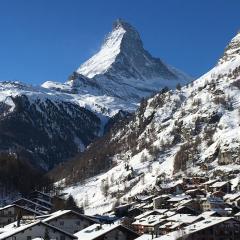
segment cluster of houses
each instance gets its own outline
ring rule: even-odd
[[[38,240],[42,239],[47,240],[68,240],[72,239],[87,240],[135,240],[148,240],[152,239],[161,240],[191,239],[198,240],[240,240],[240,191],[238,181],[221,181],[217,179],[211,180],[199,177],[191,177],[178,181],[161,184],[155,188],[153,192],[136,196],[116,207],[112,211],[102,215],[88,216],[76,210],[62,209],[65,200],[55,196],[50,196],[49,194],[36,191],[30,194],[28,198],[21,198],[4,207],[0,208],[0,239],[15,240]],[[56,210],[57,205],[62,210]]]
[[[125,217],[125,224],[140,235],[139,240],[151,239],[164,240],[180,239],[209,240],[235,240],[240,239],[240,182],[237,178],[232,181],[222,181],[218,179],[210,180],[204,177],[191,177],[176,181],[160,184],[155,187],[154,191],[146,195],[140,195],[129,201],[131,202],[119,206],[115,209],[115,213],[119,216]]]
[[[0,208],[0,240],[43,240],[61,240],[84,239],[120,239],[125,240],[129,239],[132,240],[138,237],[140,235],[123,225],[119,221],[113,222],[118,218],[109,218],[97,216],[88,216],[81,213],[81,211],[73,210],[61,210],[53,211],[57,205],[59,207],[64,206],[65,200],[55,196],[53,197],[46,193],[36,191],[31,193],[28,198],[21,198],[4,207]]]

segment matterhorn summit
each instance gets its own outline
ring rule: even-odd
[[[88,83],[85,79],[81,87],[89,89],[89,83],[97,89],[100,93],[123,99],[129,101],[139,101],[142,97],[146,97],[156,92],[166,86],[171,88],[175,87],[177,83],[183,84],[189,81],[190,77],[183,73],[165,64],[159,58],[155,58],[143,48],[143,44],[139,34],[135,28],[120,18],[113,25],[113,29],[106,37],[98,53],[97,53],[84,63],[78,68],[75,74],[75,78],[70,80],[79,80],[76,74],[80,74],[80,79],[83,79],[82,75],[90,79]]]

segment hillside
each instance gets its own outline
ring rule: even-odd
[[[140,107],[132,118],[127,120],[126,125],[122,125],[112,130],[107,136],[91,145],[86,152],[77,157],[63,167],[58,169],[58,179],[62,179],[59,183],[63,184],[76,183],[65,189],[65,191],[72,194],[78,201],[79,205],[84,204],[87,212],[92,213],[108,211],[118,202],[140,193],[153,190],[155,186],[162,182],[168,182],[186,175],[206,175],[210,177],[219,176],[230,179],[236,177],[240,172],[239,162],[240,150],[240,57],[240,34],[237,34],[230,42],[221,58],[213,69],[195,81],[181,88],[174,90],[164,90],[154,96],[142,102]],[[84,179],[93,176],[92,178]]]

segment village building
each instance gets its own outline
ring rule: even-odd
[[[147,217],[151,215],[162,215],[167,212],[168,212],[168,209],[157,209],[153,210],[147,211],[135,217],[135,220],[137,220]]]
[[[200,210],[200,203],[198,198],[196,199],[192,199],[192,198],[190,199],[186,199],[182,200],[179,204],[175,204],[175,207],[178,208],[182,206],[184,206],[188,207],[192,209],[197,213],[200,212],[201,208]]]
[[[190,196],[185,195],[183,194],[184,195],[179,195],[173,196],[169,199],[167,201],[170,207],[173,207],[179,205],[183,200],[190,199]]]
[[[23,225],[19,227],[15,227],[4,232],[0,234],[0,240],[23,240],[42,239],[47,239],[66,240],[70,240],[77,239],[77,237],[69,233],[64,231],[61,229],[40,221],[35,221],[35,222],[25,225]]]
[[[224,201],[229,204],[232,204],[233,206],[240,207],[240,193],[234,193],[232,194],[226,194],[224,197]]]
[[[203,190],[194,188],[194,189],[187,190],[186,189],[185,194],[191,196],[191,198],[197,198],[199,196],[206,196],[206,192]]]
[[[130,229],[118,224],[103,224],[105,225],[98,224],[94,224],[74,234],[79,240],[103,240],[107,239],[116,240],[133,240],[140,236],[139,235]]]
[[[43,222],[54,226],[72,234],[77,232],[93,224],[97,223],[97,221],[90,218],[85,215],[77,213],[77,212],[70,210],[60,210],[51,214],[46,217],[42,216],[39,217],[42,221]]]
[[[219,180],[217,179],[210,179],[212,180],[208,180],[208,181],[201,184],[200,187],[202,187],[206,190],[205,191],[209,192],[210,191],[210,187],[216,182]]]
[[[34,202],[29,199],[25,198],[21,198],[16,200],[11,204],[14,204],[28,208],[39,212],[43,214],[49,213],[51,209],[52,208],[43,205],[39,203]]]
[[[197,211],[194,209],[188,206],[186,206],[182,205],[184,206],[179,206],[179,207],[175,209],[175,212],[179,214],[185,214],[194,215],[198,215],[198,211]]]
[[[167,183],[164,183],[160,184],[161,193],[164,194],[179,194],[183,193],[183,188],[184,190],[183,184],[181,180],[179,180],[179,181]]]
[[[137,233],[142,234],[146,233],[153,234],[156,236],[160,235],[159,234],[159,226],[167,222],[166,217],[165,215],[149,215],[149,216],[139,219],[132,223],[133,227],[133,228]]]
[[[208,181],[210,179],[206,177],[184,177],[183,180],[183,184],[186,185],[195,185],[197,186]]]
[[[171,195],[163,194],[157,197],[153,198],[153,208],[156,209],[164,209],[169,207],[169,203],[166,201],[168,200],[172,197],[169,196]]]
[[[2,227],[10,223],[14,222],[18,219],[19,220],[23,218],[30,218],[41,215],[40,213],[31,209],[25,207],[19,206],[15,204],[11,204],[13,205],[8,205],[2,208],[0,208],[0,227]]]
[[[166,219],[167,221],[168,222],[164,224],[159,227],[160,231],[160,234],[163,235],[181,228],[189,225],[195,223],[204,219],[202,216],[194,216],[187,214],[176,214]]]
[[[132,207],[133,203],[124,203],[126,204],[122,204],[116,207],[115,207],[114,211],[116,216],[119,217],[127,216],[128,212],[128,210]]]
[[[158,240],[170,240],[177,239],[182,240],[180,239],[189,240],[216,240],[239,240],[240,238],[240,222],[230,217],[210,217],[212,218],[205,219],[201,221],[194,223],[190,225],[169,233],[158,238],[155,239]]]
[[[215,211],[222,215],[223,216],[228,216],[231,211],[230,206],[223,201],[223,199],[214,197],[208,197],[206,198],[202,198],[201,201],[201,207],[203,212],[208,211]]]
[[[224,194],[229,193],[231,192],[231,183],[227,181],[222,181],[224,182],[217,181],[219,182],[216,182],[209,187],[210,189],[210,191],[215,192],[220,191],[226,193]]]

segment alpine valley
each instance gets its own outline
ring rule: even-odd
[[[33,168],[42,171],[48,171],[58,164],[73,157],[78,153],[84,151],[88,145],[100,137],[118,122],[130,116],[138,107],[141,99],[152,95],[165,87],[173,88],[178,84],[182,85],[191,80],[189,76],[166,64],[160,59],[152,57],[144,48],[138,32],[129,24],[120,19],[113,24],[113,30],[106,37],[101,47],[100,51],[74,71],[65,83],[47,81],[40,86],[32,86],[20,82],[2,81],[0,85],[0,136],[1,170],[4,176],[7,169],[13,166],[4,160],[9,157],[16,162],[26,165],[28,170]]]
[[[232,39],[214,68],[196,80],[159,59],[151,56],[144,48],[140,37],[135,28],[119,18],[113,25],[113,29],[107,36],[98,52],[73,72],[65,83],[47,81],[40,86],[32,86],[18,82],[0,82],[0,134],[1,166],[1,173],[5,173],[9,165],[5,163],[8,157],[29,169],[48,172],[47,177],[53,180],[56,186],[60,186],[66,194],[71,194],[76,199],[79,206],[83,206],[87,214],[103,213],[112,210],[114,206],[139,194],[154,193],[161,183],[173,183],[186,176],[197,176],[220,177],[234,182],[239,177],[240,171],[239,161],[240,153],[240,33]],[[0,174],[0,181],[6,182],[5,174]],[[8,184],[12,184],[19,190],[14,181],[8,180]]]
[[[84,205],[85,211],[90,214],[109,212],[120,203],[126,202],[139,194],[155,194],[164,184],[173,186],[184,177],[207,177],[211,179],[220,179],[224,181],[230,181],[234,187],[239,182],[240,172],[240,61],[240,32],[230,42],[215,67],[198,79],[176,89],[163,89],[151,97],[143,100],[134,114],[117,124],[105,135],[89,146],[87,150],[62,166],[54,169],[51,173],[59,185],[65,186],[65,192],[74,196],[78,201],[78,205]],[[80,68],[82,74],[85,67],[89,62]]]

